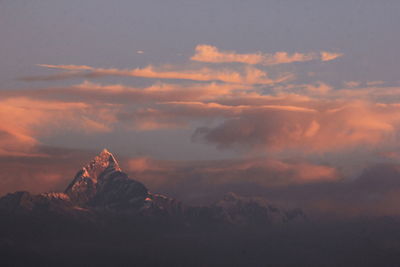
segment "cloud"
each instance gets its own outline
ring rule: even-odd
[[[102,76],[130,76],[157,79],[178,80],[175,85],[171,81],[157,82],[150,86],[141,88],[119,84],[99,84],[87,81],[71,87],[24,90],[18,92],[38,101],[80,103],[86,105],[74,113],[72,121],[77,124],[76,128],[85,131],[113,131],[113,123],[123,130],[150,131],[187,127],[193,129],[193,140],[214,145],[219,148],[230,149],[240,148],[247,151],[261,153],[281,153],[302,152],[306,154],[331,153],[345,153],[350,149],[364,147],[375,149],[396,143],[399,123],[398,101],[400,104],[399,88],[358,87],[347,89],[336,88],[319,80],[308,84],[288,83],[291,75],[284,74],[272,79],[264,71],[249,65],[260,64],[273,64],[305,61],[310,60],[332,60],[342,55],[326,52],[305,54],[295,53],[290,55],[284,52],[272,54],[239,54],[235,52],[221,51],[214,47],[206,45],[198,45],[193,60],[197,61],[218,62],[239,62],[248,64],[229,68],[222,66],[204,67],[183,69],[172,66],[136,68],[132,69],[96,68],[85,65],[39,65],[48,68],[60,69],[68,72],[55,75],[91,78]],[[33,144],[38,141],[36,132],[32,132],[33,127],[27,126],[21,131],[2,130],[10,137]],[[98,113],[109,117],[105,120],[94,114],[95,105]],[[13,96],[11,92],[0,92],[7,97]],[[55,116],[47,120],[53,123],[59,118]]]
[[[175,84],[157,83],[145,88],[136,88],[117,84],[111,85],[103,85],[85,81],[85,82],[67,89],[66,91],[70,90],[77,94],[81,95],[82,97],[86,95],[91,97],[98,98],[108,96],[107,101],[111,101],[115,99],[119,102],[127,100],[131,103],[136,103],[140,102],[144,103],[153,102],[159,102],[199,100],[203,100],[214,99],[225,95],[229,95],[237,91],[246,91],[253,88],[250,86],[238,84],[221,84],[212,82],[212,83],[199,84],[197,83]]]
[[[260,53],[250,54],[239,54],[233,51],[219,51],[216,47],[208,45],[198,45],[195,49],[195,55],[190,58],[194,61],[213,63],[224,63],[235,62],[248,64],[240,71],[228,68],[223,69],[219,69],[204,67],[197,69],[181,69],[171,66],[155,67],[151,65],[141,68],[127,69],[105,68],[97,68],[86,65],[68,65],[38,64],[38,66],[53,69],[66,70],[67,72],[44,76],[38,76],[22,77],[21,80],[28,81],[36,81],[57,80],[73,78],[92,78],[108,76],[117,76],[138,77],[154,79],[181,80],[185,80],[205,82],[219,81],[220,82],[242,84],[256,84],[271,85],[284,82],[293,79],[293,75],[286,73],[274,79],[270,78],[267,73],[250,65],[272,65],[316,60],[327,61],[333,60],[343,55],[343,54],[327,52],[315,53],[296,53],[290,54],[286,52],[277,52],[273,54],[264,54]],[[136,53],[142,54],[143,50]]]
[[[357,217],[361,215],[378,216],[391,216],[400,214],[400,209],[398,205],[400,189],[400,180],[398,179],[400,174],[400,166],[397,164],[370,164],[356,179],[312,187],[297,188],[296,190],[291,190],[290,194],[309,210],[330,217]]]
[[[2,171],[0,174],[0,196],[12,192],[25,190],[34,193],[40,193],[52,191],[63,191],[84,163],[97,152],[81,150],[63,149],[52,147],[46,147],[39,144],[29,154],[23,155],[6,155],[0,154],[0,168]]]
[[[368,86],[381,86],[385,84],[385,82],[383,81],[370,81],[365,84]]]
[[[84,82],[66,87],[55,87],[31,89],[9,90],[4,90],[0,91],[0,97],[17,97],[22,94],[30,98],[41,99],[67,101],[88,101],[92,103],[117,104],[122,104],[135,103],[140,104],[149,103],[147,104],[174,101],[206,101],[235,94],[238,92],[253,90],[253,86],[240,84],[229,84],[212,82],[210,83],[190,83],[190,82],[175,84],[177,83],[155,83],[147,87],[136,87],[119,84],[108,84],[94,83],[86,80]]]
[[[306,154],[323,153],[344,153],[350,149],[362,148],[377,149],[396,143],[400,114],[396,103],[384,103],[395,100],[400,88],[389,87],[383,88],[335,89],[326,83],[318,82],[311,84],[291,84],[274,87],[266,94],[263,87],[241,84],[199,83],[171,84],[157,83],[145,88],[138,88],[115,84],[105,85],[87,82],[70,87],[23,91],[30,97],[47,98],[60,100],[70,98],[73,104],[78,98],[84,103],[92,103],[88,107],[94,104],[103,106],[98,110],[105,110],[102,114],[112,114],[105,122],[96,118],[90,111],[87,116],[81,116],[78,129],[96,129],[100,131],[113,131],[111,124],[113,120],[123,126],[125,130],[152,131],[179,128],[193,128],[193,140],[214,145],[219,148],[228,149],[238,148],[259,153],[279,153],[287,151],[305,152]],[[24,136],[33,137],[31,133],[19,132]],[[377,99],[383,101],[378,103]]]
[[[302,107],[279,105],[260,105],[255,107],[244,105],[231,106],[212,102],[198,102],[172,101],[159,103],[150,108],[140,108],[133,111],[126,112],[122,111],[118,114],[118,118],[122,121],[128,122],[131,121],[134,125],[135,129],[140,130],[156,130],[166,128],[175,128],[186,127],[195,121],[216,121],[220,119],[225,119],[236,118],[248,113],[257,112],[267,112],[269,111],[303,113],[312,113],[316,110]]]
[[[19,80],[26,81],[26,82],[39,81],[52,81],[81,77],[85,75],[87,75],[81,71],[92,71],[93,69],[92,67],[84,65],[59,65],[41,64],[37,64],[37,66],[53,69],[61,69],[66,70],[69,72],[60,73],[52,75],[38,76],[28,76],[19,78]]]
[[[206,82],[210,82],[215,81],[238,84],[259,84],[270,85],[287,81],[293,78],[293,75],[289,74],[284,74],[274,79],[270,78],[266,72],[256,68],[248,66],[244,68],[242,72],[237,71],[230,69],[213,69],[204,67],[199,69],[191,70],[175,70],[170,67],[156,68],[151,65],[143,68],[128,69],[102,68],[95,68],[87,66],[71,65],[51,65],[41,64],[40,66],[57,69],[66,70],[74,70],[69,72],[46,76],[23,77],[22,80],[28,81],[45,80],[53,80],[79,77],[84,78],[92,78],[108,76],[117,76],[138,77],[155,79],[186,80]]]
[[[209,111],[216,110],[223,111],[227,111],[234,115],[234,114],[238,114],[244,112],[248,110],[277,110],[284,111],[305,112],[316,112],[316,110],[311,109],[302,107],[287,105],[259,105],[255,106],[247,105],[237,105],[233,106],[225,105],[217,103],[210,102],[206,103],[202,102],[191,102],[178,101],[174,102],[165,102],[164,104],[168,105],[172,105],[200,110]]]
[[[253,183],[267,187],[276,186],[285,186],[295,184],[302,184],[334,181],[340,178],[336,170],[332,167],[301,162],[301,163],[286,162],[278,160],[266,159],[255,159],[251,160],[246,160],[242,162],[233,162],[227,166],[206,168],[204,169],[208,173],[218,174],[219,178],[214,178],[211,183],[219,183],[232,182],[236,179],[240,181],[253,182]],[[236,173],[235,176],[231,174]],[[257,174],[253,176],[250,174]]]
[[[0,127],[0,155],[17,156],[27,156],[31,154],[30,151],[39,143],[36,139],[28,135],[22,131],[15,130],[10,127]]]
[[[321,52],[321,60],[324,61],[330,61],[338,58],[343,56],[343,54],[341,53],[324,52],[323,52]]]
[[[400,113],[395,105],[380,105],[363,102],[336,103],[332,102],[326,107],[314,107],[315,112],[293,112],[286,109],[273,109],[275,110],[253,108],[244,112],[239,116],[228,119],[214,127],[199,127],[194,134],[195,140],[203,140],[216,145],[220,148],[245,147],[255,150],[278,151],[294,149],[309,153],[342,151],[350,148],[364,145],[371,148],[386,143],[396,142],[396,134],[399,130],[400,122]]]
[[[396,164],[380,164],[368,166],[359,176],[352,180],[345,179],[338,169],[331,166],[301,161],[279,160],[267,158],[257,158],[233,160],[197,161],[176,162],[172,161],[157,160],[150,157],[141,157],[128,160],[125,164],[131,176],[147,185],[154,192],[162,192],[191,204],[201,204],[210,203],[219,199],[227,192],[235,192],[239,194],[263,196],[275,203],[279,203],[284,206],[301,207],[309,216],[346,217],[354,217],[362,215],[376,216],[400,214],[400,208],[396,204],[400,199],[400,166]]]
[[[234,62],[247,64],[254,65],[258,64],[267,66],[272,65],[292,63],[299,62],[304,62],[313,60],[330,61],[342,56],[344,54],[327,52],[315,53],[296,53],[290,54],[286,52],[277,52],[273,54],[258,53],[248,54],[240,54],[233,51],[220,51],[217,47],[205,44],[201,44],[196,46],[195,50],[195,54],[191,58],[191,60],[195,61],[213,63],[230,63]]]
[[[394,94],[398,88],[377,89],[373,88],[361,89],[354,93],[350,90],[335,90],[330,86],[321,82],[313,84],[288,87],[283,90],[296,90],[301,87],[300,95],[292,92],[263,95],[253,87],[239,85],[235,86],[224,84],[191,84],[179,85],[159,83],[146,88],[137,88],[120,85],[104,85],[85,82],[70,88],[55,90],[55,94],[62,92],[66,94],[75,94],[86,101],[104,103],[114,102],[119,104],[115,112],[115,119],[132,129],[143,131],[188,127],[194,122],[198,125],[205,124],[194,132],[194,140],[207,142],[221,148],[245,148],[251,151],[283,151],[288,150],[307,151],[307,153],[336,152],[346,151],[351,148],[362,147],[368,144],[370,148],[377,148],[395,142],[399,124],[398,104],[374,104],[373,99],[357,100],[360,96],[367,97],[375,94],[384,96]],[[96,128],[92,120],[89,128]],[[50,89],[45,95],[51,95]]]
[[[108,115],[99,109],[95,111],[91,105],[80,102],[71,102],[36,100],[25,97],[12,97],[0,100],[0,155],[35,155],[35,147],[40,144],[39,137],[51,134],[63,130],[83,132],[89,133],[109,131],[107,124],[113,119]]]
[[[349,88],[353,88],[358,87],[362,84],[361,83],[356,81],[346,81],[348,82],[344,82],[345,87]]]
[[[307,93],[312,94],[310,95],[317,94],[326,94],[332,92],[333,88],[327,84],[320,82],[316,82],[318,83],[306,85],[305,87],[307,91]]]
[[[205,62],[215,63],[236,62],[250,64],[260,64],[264,60],[264,56],[260,53],[252,54],[238,54],[233,51],[219,51],[217,47],[203,44],[204,45],[197,45],[195,48],[195,54],[191,58],[191,60]]]
[[[93,67],[92,67],[85,65],[59,65],[41,64],[36,64],[39,66],[48,68],[61,69],[74,71],[83,70],[93,70]]]
[[[258,158],[235,160],[197,161],[187,161],[179,162],[173,161],[157,160],[150,157],[140,157],[129,159],[126,164],[128,172],[134,177],[148,186],[152,191],[166,193],[190,203],[203,204],[221,198],[223,194],[231,191],[235,191],[239,193],[246,193],[246,189],[251,188],[258,188],[260,189],[288,187],[298,185],[304,185],[324,183],[330,183],[341,180],[340,175],[335,168],[328,166],[315,164],[304,162],[290,162],[265,158]]]

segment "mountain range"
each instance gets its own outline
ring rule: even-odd
[[[42,193],[36,196],[24,191],[8,194],[0,199],[0,213],[7,214],[29,216],[37,215],[66,217],[70,219],[95,222],[103,218],[109,218],[115,216],[125,216],[134,220],[141,219],[157,222],[157,220],[166,220],[172,223],[188,226],[196,224],[218,224],[241,225],[286,223],[295,220],[303,220],[306,216],[299,210],[286,210],[276,207],[265,200],[261,198],[239,196],[233,193],[227,194],[219,201],[210,206],[196,207],[187,206],[177,200],[158,194],[151,193],[142,183],[130,178],[121,169],[113,154],[105,149],[81,169],[63,192]]]

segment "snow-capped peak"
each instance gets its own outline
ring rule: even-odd
[[[92,198],[97,193],[98,189],[98,183],[100,182],[103,184],[110,176],[121,172],[119,165],[114,156],[105,148],[102,152],[95,157],[85,166],[78,172],[74,179],[65,190],[65,193],[74,200],[77,201],[84,202]]]
[[[103,149],[103,151],[99,154],[83,168],[85,175],[89,176],[93,179],[97,180],[98,176],[106,170],[115,171],[121,171],[121,169],[117,161],[113,155],[113,154],[108,151],[107,149]]]

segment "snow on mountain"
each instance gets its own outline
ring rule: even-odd
[[[66,189],[65,193],[70,197],[73,202],[83,206],[101,207],[108,208],[138,207],[143,205],[144,201],[148,195],[148,190],[144,185],[134,180],[128,178],[126,174],[122,172],[115,158],[108,150],[104,149],[101,153],[79,171],[73,180]]]
[[[246,197],[240,196],[234,193],[230,192],[223,197],[223,199],[214,204],[214,207],[220,210],[220,214],[223,220],[233,224],[240,225],[260,224],[279,223],[290,221],[295,218],[300,221],[305,218],[304,214],[299,210],[295,210],[287,211],[269,203],[265,198],[257,197]]]

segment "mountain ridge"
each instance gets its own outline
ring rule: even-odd
[[[38,213],[77,218],[86,217],[93,221],[106,218],[105,214],[131,216],[132,221],[141,218],[149,219],[153,221],[166,220],[182,225],[205,224],[252,225],[255,224],[264,225],[289,222],[295,220],[303,220],[306,216],[299,210],[287,211],[256,198],[247,198],[231,193],[227,195],[219,201],[209,206],[201,207],[187,206],[175,199],[163,195],[151,193],[144,184],[130,178],[122,171],[114,155],[106,149],[101,152],[79,170],[71,182],[63,192],[51,192],[34,195],[25,191],[8,194],[0,199],[0,211],[16,214],[21,213],[28,215]]]

